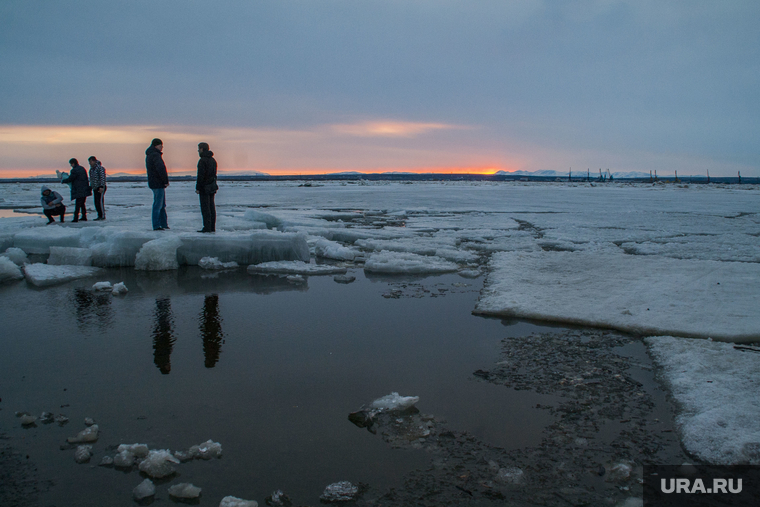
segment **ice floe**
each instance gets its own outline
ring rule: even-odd
[[[94,424],[79,432],[75,437],[71,437],[67,438],[68,443],[79,443],[92,442],[97,441],[98,437],[99,430],[99,426],[96,424]]]
[[[28,264],[24,266],[24,273],[28,282],[36,286],[43,287],[67,282],[72,280],[94,276],[100,272],[101,268],[86,266],[50,265],[38,263]]]
[[[181,462],[168,450],[150,450],[147,457],[139,464],[139,470],[145,473],[152,478],[159,479],[173,475],[177,471],[173,465]]]
[[[135,500],[139,501],[154,496],[156,492],[156,489],[154,484],[151,480],[146,478],[146,479],[133,489],[133,496]]]
[[[173,236],[152,240],[144,244],[136,255],[135,260],[135,269],[140,270],[156,271],[171,270],[177,269],[179,266],[177,259],[177,249],[182,245],[182,241],[179,237]]]
[[[663,376],[679,406],[676,421],[685,448],[694,456],[709,463],[721,465],[744,464],[760,465],[760,348],[712,341],[664,336],[646,338],[650,352],[663,371]]]
[[[197,487],[190,483],[179,483],[168,488],[168,492],[170,496],[174,498],[185,499],[193,499],[198,498],[201,494],[201,488]]]
[[[0,256],[0,283],[8,281],[19,280],[25,278],[21,268],[9,258],[4,256]]]
[[[51,265],[68,265],[91,266],[92,264],[93,256],[91,250],[86,248],[51,246],[50,249],[50,254],[48,258],[47,263]]]
[[[347,268],[338,266],[313,264],[301,261],[280,261],[278,262],[266,262],[248,266],[247,271],[252,274],[288,274],[311,275],[346,274]]]
[[[412,253],[381,251],[370,255],[366,261],[364,267],[365,271],[374,273],[389,274],[426,274],[455,272],[458,268],[457,264],[435,256],[425,256]]]
[[[2,253],[0,253],[0,257],[4,257],[11,260],[14,263],[19,266],[23,266],[24,264],[28,262],[28,257],[26,253],[22,249],[14,247],[9,247]]]
[[[327,486],[320,497],[320,501],[328,503],[345,502],[353,500],[357,495],[359,491],[357,486],[348,481],[340,481]]]
[[[738,341],[760,340],[760,283],[760,264],[672,259],[663,257],[620,255],[584,252],[552,252],[532,253],[504,252],[492,256],[487,283],[476,309],[478,313],[610,328],[637,334],[689,336]]]
[[[219,507],[258,507],[258,502],[251,500],[246,500],[232,496],[226,496],[220,501]]]
[[[373,401],[370,405],[371,408],[379,410],[398,411],[407,409],[419,402],[419,396],[402,396],[396,392],[392,392],[391,394],[384,396]]]
[[[198,266],[203,269],[210,270],[216,270],[233,269],[239,267],[238,263],[234,261],[226,262],[220,261],[218,257],[207,257],[209,256],[201,258],[198,262]]]

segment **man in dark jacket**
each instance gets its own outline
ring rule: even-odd
[[[93,198],[98,216],[95,220],[105,220],[104,199],[104,194],[106,190],[106,172],[100,161],[95,156],[91,156],[88,160],[90,167],[89,175],[90,181],[90,185],[93,191]]]
[[[58,193],[48,188],[47,186],[43,185],[41,189],[41,203],[43,208],[43,212],[48,219],[47,225],[54,223],[53,215],[54,216],[60,215],[60,221],[64,222],[65,209],[66,209],[62,202],[63,200],[62,196]]]
[[[71,184],[71,199],[75,201],[75,209],[72,222],[76,222],[80,221],[79,214],[81,210],[81,221],[87,221],[85,201],[91,190],[86,170],[78,164],[77,158],[71,158],[69,161],[71,169],[69,176],[61,181],[61,183]]]
[[[152,212],[152,225],[154,230],[162,230],[169,229],[167,219],[165,199],[165,190],[169,185],[168,175],[165,164],[162,158],[163,142],[157,138],[152,140],[151,145],[146,151],[146,165],[148,182],[149,188],[153,191],[154,197]]]
[[[203,222],[203,228],[199,231],[204,233],[215,232],[215,194],[218,189],[217,182],[217,164],[213,156],[213,152],[209,150],[209,145],[203,142],[198,145],[198,150],[200,158],[197,165],[197,170],[196,193],[199,194],[200,204]]]

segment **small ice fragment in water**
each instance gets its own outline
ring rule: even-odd
[[[356,280],[355,276],[349,275],[335,275],[333,278],[334,281],[338,283],[347,284],[351,283]]]
[[[306,281],[304,277],[300,275],[289,275],[285,278],[291,283],[297,285],[305,283]]]
[[[95,423],[93,419],[88,417],[84,419],[84,424],[89,427],[89,426],[93,426]]]
[[[292,507],[292,502],[288,495],[287,495],[281,490],[275,490],[270,496],[265,499],[267,505],[279,507]]]
[[[149,453],[149,449],[147,444],[142,444],[136,443],[134,444],[122,444],[117,448],[117,452],[127,451],[133,454],[137,457],[142,458],[146,457]]]
[[[189,452],[190,451],[175,451],[174,453],[174,457],[178,459],[179,461],[184,463],[185,462],[190,461],[194,458],[193,457]]]
[[[129,291],[123,281],[118,283],[114,284],[112,291],[113,296],[114,295],[123,295],[125,294]]]
[[[122,450],[115,455],[113,459],[113,465],[118,468],[131,468],[134,464],[135,459],[135,455],[131,452],[127,450]]]
[[[190,483],[180,483],[169,487],[168,492],[170,496],[177,498],[189,499],[198,498],[201,493],[201,488],[197,487]]]
[[[69,422],[69,418],[62,414],[59,414],[59,415],[55,417],[55,422],[57,422],[61,427]]]
[[[152,478],[161,478],[169,476],[175,473],[175,469],[172,464],[175,463],[179,463],[179,460],[173,456],[169,450],[150,450],[146,459],[140,463],[139,467],[140,471],[144,472]]]
[[[320,497],[320,500],[324,502],[338,502],[351,501],[358,493],[358,488],[348,481],[342,481],[328,485]]]
[[[93,442],[98,439],[98,434],[99,428],[97,424],[96,424],[81,431],[74,437],[69,437],[67,440],[68,443],[74,443]]]
[[[114,458],[113,458],[109,456],[103,456],[98,466],[109,467],[114,466]]]
[[[193,458],[208,460],[215,458],[220,458],[222,454],[222,447],[220,443],[214,442],[210,439],[208,441],[191,447],[188,452]]]
[[[55,415],[49,412],[42,412],[41,416],[40,417],[40,421],[45,424],[47,424],[51,423],[55,421]]]
[[[633,468],[631,464],[623,461],[619,463],[609,465],[606,467],[609,472],[605,478],[605,482],[622,482],[626,480],[630,477]]]
[[[22,426],[29,426],[35,423],[38,417],[30,415],[26,413],[24,413],[19,416]]]
[[[404,397],[399,395],[397,392],[392,392],[391,394],[377,399],[372,402],[371,407],[376,409],[394,411],[398,411],[408,409],[419,401],[419,397],[415,396]]]
[[[222,499],[218,507],[258,507],[258,502],[250,500],[245,500],[232,496],[227,496]]]
[[[101,282],[96,282],[92,287],[93,290],[98,291],[111,291],[112,289],[112,284],[108,281],[103,281]]]
[[[515,467],[507,467],[505,468],[500,468],[496,475],[495,480],[503,484],[518,484],[522,481],[524,474],[523,470],[519,468]]]
[[[458,273],[460,277],[467,278],[478,278],[481,274],[480,270],[474,269],[463,269],[465,270],[460,270]]]
[[[217,257],[211,257],[207,256],[202,258],[198,261],[198,266],[203,269],[210,270],[214,270],[233,269],[239,267],[238,263],[234,261],[227,262],[223,262]]]
[[[92,445],[81,445],[77,446],[74,457],[75,457],[76,462],[80,464],[84,463],[89,462],[90,458],[92,455]]]
[[[156,490],[154,485],[151,480],[146,478],[146,479],[133,489],[133,496],[135,500],[141,500],[150,497],[154,496]]]

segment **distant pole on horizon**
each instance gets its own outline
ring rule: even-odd
[[[590,168],[587,168],[587,181],[590,181]]]
[[[658,181],[657,172],[658,171],[654,170],[654,180],[657,181]]]
[[[741,178],[741,174],[739,170],[738,173],[738,183],[740,184],[742,183]]]
[[[707,182],[709,185],[710,181],[709,168],[708,170],[707,168]]]
[[[570,168],[569,173],[568,181],[571,182],[572,180],[572,168]]]

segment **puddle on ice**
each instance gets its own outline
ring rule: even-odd
[[[285,278],[246,275],[244,268],[212,275],[195,267],[160,273],[140,273],[131,269],[106,270],[104,275],[41,290],[19,283],[1,287],[3,329],[0,382],[3,387],[0,426],[12,445],[38,467],[39,479],[53,483],[40,497],[40,505],[130,505],[133,488],[143,480],[137,471],[126,473],[96,466],[105,454],[113,456],[117,444],[146,443],[152,449],[182,450],[210,439],[223,444],[223,459],[183,463],[174,482],[188,482],[203,488],[202,504],[215,505],[227,494],[263,502],[264,497],[281,488],[298,504],[316,504],[326,485],[343,480],[384,488],[399,485],[409,471],[430,466],[431,454],[421,450],[391,448],[382,438],[354,426],[346,416],[373,400],[393,392],[421,398],[416,407],[457,431],[466,431],[486,443],[509,450],[538,444],[551,416],[534,406],[553,398],[474,380],[472,372],[497,360],[502,338],[546,329],[526,322],[505,326],[501,321],[471,316],[482,282],[450,275],[411,280],[367,278],[357,269],[353,284],[336,284],[331,276],[309,277],[306,284],[292,284]],[[92,417],[101,429],[89,464],[76,465],[73,449],[60,450],[61,444],[84,428],[84,417]],[[71,419],[67,425],[41,424],[25,430],[14,415],[16,411],[63,413]],[[125,282],[130,292],[124,297],[91,291],[93,282]],[[168,483],[158,483],[157,497],[165,501]]]

